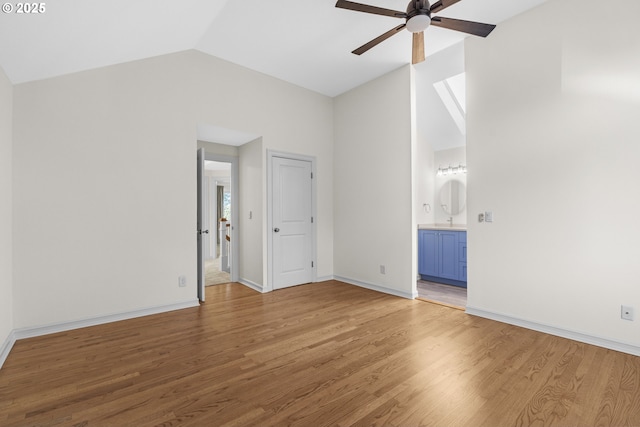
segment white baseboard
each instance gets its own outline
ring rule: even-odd
[[[317,277],[315,281],[316,282],[321,282],[333,280],[336,280],[334,276],[333,275],[329,275],[327,276]]]
[[[14,331],[11,331],[8,336],[0,347],[0,367],[1,369],[8,356],[12,348],[16,341],[15,335]]]
[[[416,291],[415,295],[412,293],[407,293],[393,289],[353,279],[347,278],[340,276],[334,276],[334,280],[336,280],[351,284],[357,286],[376,291],[404,298],[410,299],[414,299],[418,296]]]
[[[256,283],[247,279],[242,278],[238,280],[238,282],[252,289],[261,293],[265,293],[263,286]]]
[[[481,309],[475,307],[467,306],[466,313],[472,315],[498,321],[504,323],[522,327],[556,336],[605,348],[630,354],[640,357],[640,347],[635,345],[611,340],[605,338],[594,336],[549,325],[539,323]]]
[[[34,327],[20,328],[13,331],[16,340],[21,339],[34,337],[61,332],[108,323],[135,318],[198,306],[200,301],[193,299],[178,303],[153,307],[115,314],[83,319],[75,321],[64,322],[48,325]]]

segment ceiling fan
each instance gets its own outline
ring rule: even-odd
[[[357,3],[345,0],[338,0],[335,7],[362,12],[405,19],[405,23],[399,25],[356,49],[352,53],[359,55],[367,51],[405,28],[413,34],[412,57],[412,63],[415,64],[424,61],[425,57],[424,50],[424,30],[430,25],[455,30],[482,37],[488,36],[495,27],[495,25],[435,16],[431,17],[431,13],[437,13],[461,0],[438,0],[432,5],[426,0],[410,0],[406,12],[397,11],[364,4]]]

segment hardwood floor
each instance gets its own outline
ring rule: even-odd
[[[0,372],[0,426],[205,426],[276,425],[503,426],[526,425],[555,426],[640,426],[640,358],[472,316],[437,305],[395,297],[332,281],[261,294],[236,283],[207,287],[206,304],[193,308],[18,341]]]

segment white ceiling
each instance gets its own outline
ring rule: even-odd
[[[401,23],[400,19],[356,12],[335,8],[335,0],[179,0],[56,0],[44,3],[47,9],[41,14],[0,13],[0,64],[11,81],[16,84],[189,49],[196,49],[329,96],[334,96],[408,63],[411,56],[411,36],[405,30],[360,56],[350,54],[352,50]],[[547,0],[463,0],[438,14],[442,16],[497,24]],[[430,55],[463,40],[465,34],[430,26],[425,35],[426,54]],[[396,10],[405,10],[407,0],[360,0],[359,2]]]

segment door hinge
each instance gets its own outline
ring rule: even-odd
[[[311,265],[312,269],[314,267],[314,263],[312,260]]]
[[[312,216],[311,218],[311,223],[315,222],[314,221],[314,219]]]
[[[311,179],[313,179],[313,172],[311,172]]]

